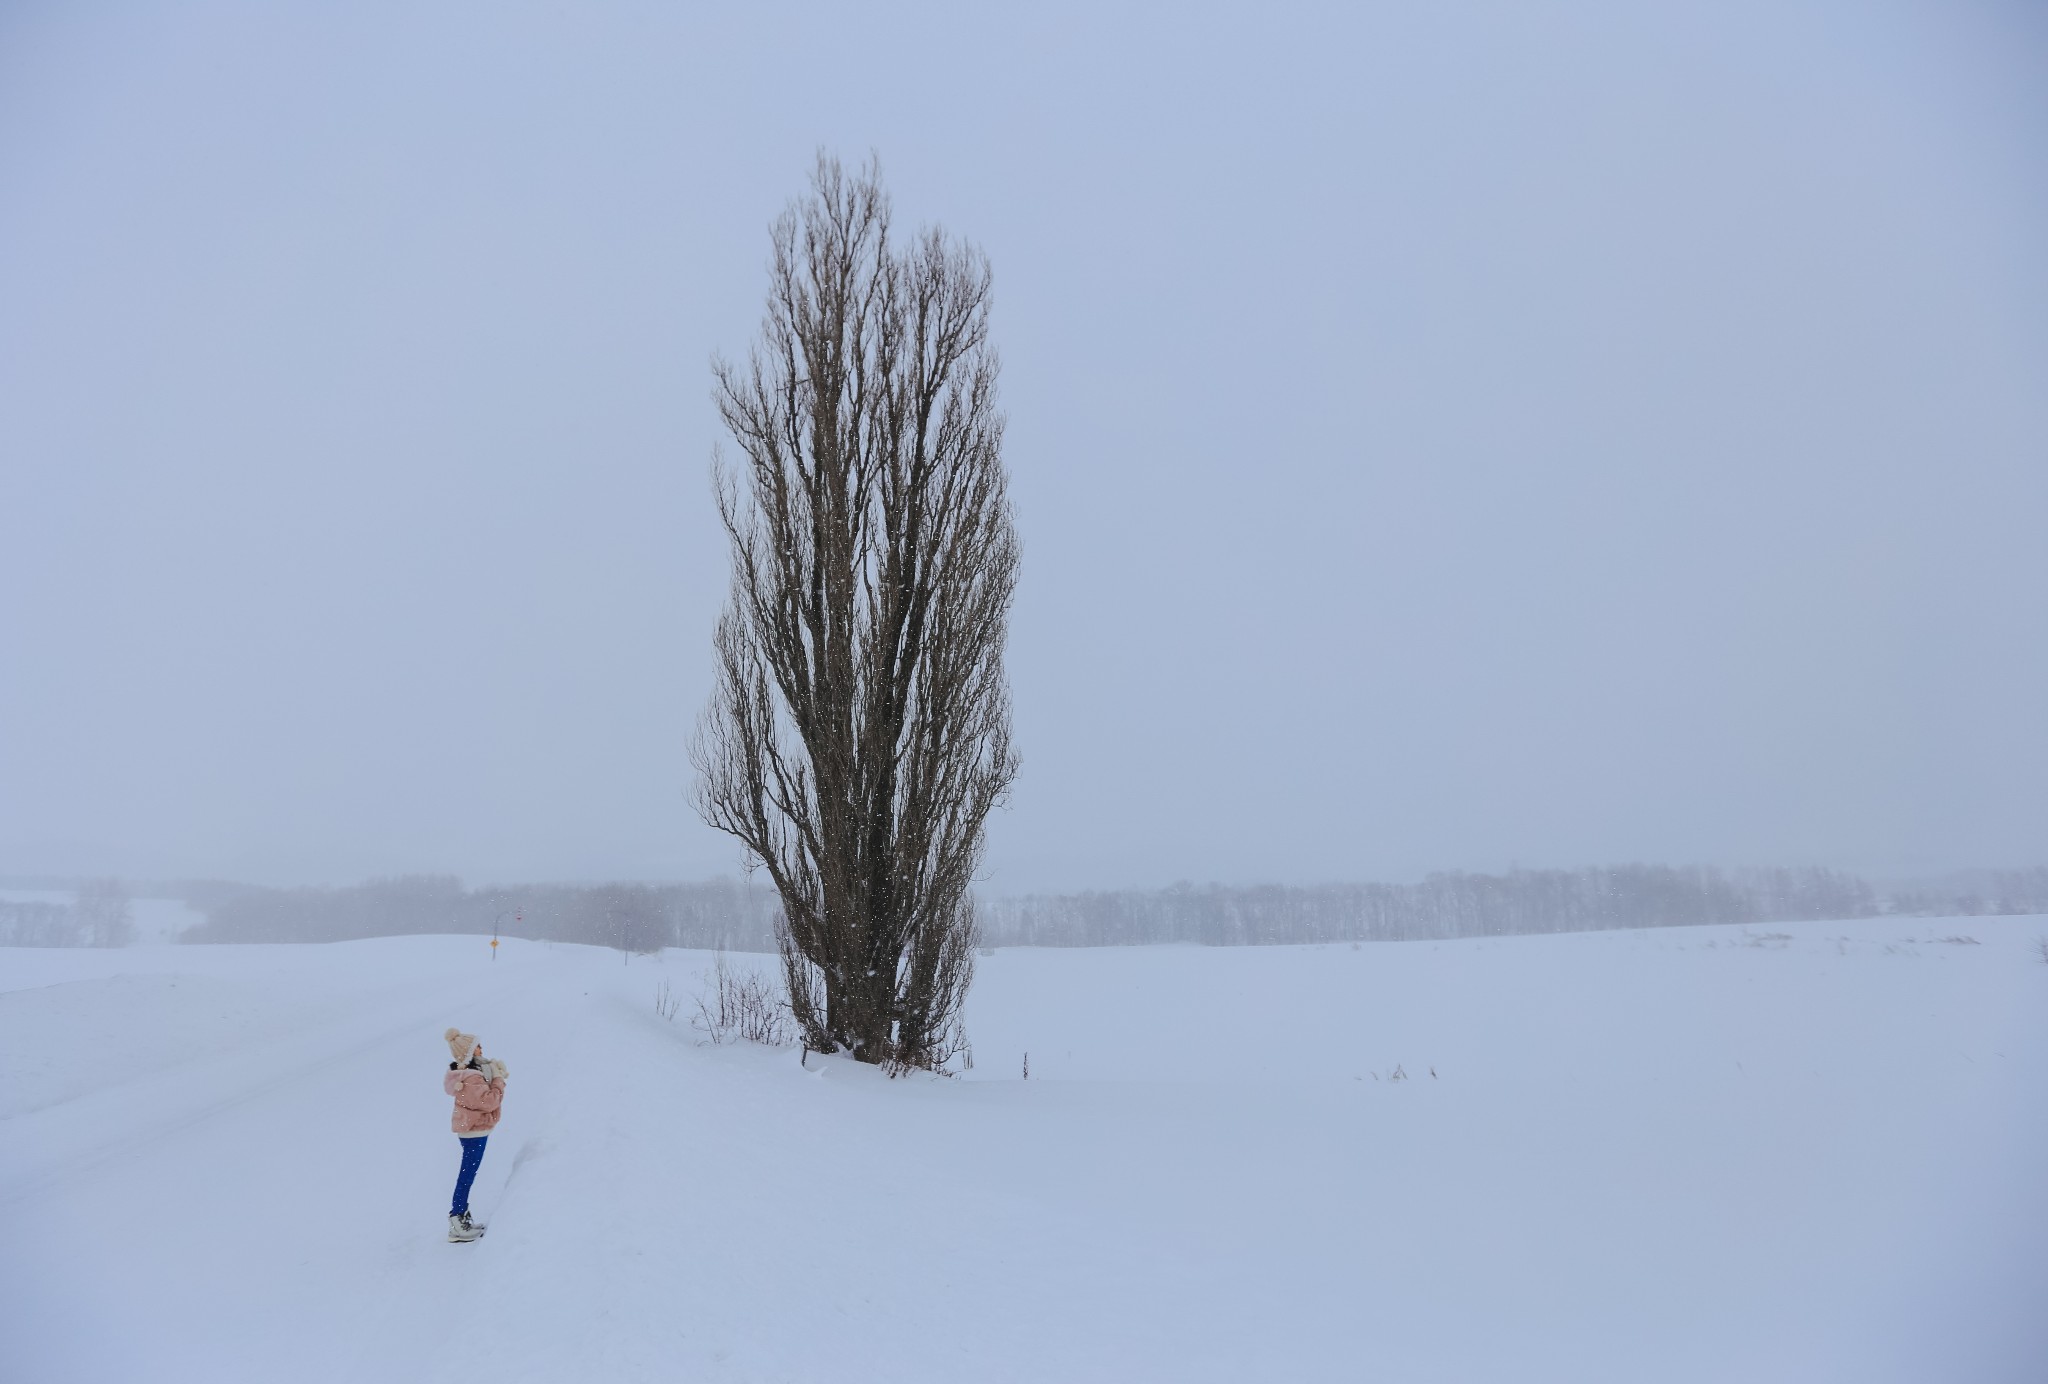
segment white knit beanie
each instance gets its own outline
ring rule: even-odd
[[[479,1046],[478,1040],[474,1035],[465,1033],[454,1027],[449,1027],[443,1035],[448,1044],[454,1061],[457,1065],[466,1064]]]

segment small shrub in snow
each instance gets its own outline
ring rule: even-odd
[[[952,1066],[957,1061],[960,1071],[971,1070],[974,1065],[972,1049],[964,1028],[956,1019],[935,1039],[922,1060],[912,1061],[894,1059],[887,1065],[891,1077],[907,1075],[915,1071],[928,1071],[941,1076],[957,1075]]]
[[[2037,941],[2037,947],[2042,961],[2048,965],[2048,938],[2042,938]]]
[[[673,990],[668,980],[664,979],[660,983],[655,994],[655,1008],[658,1016],[672,1023],[679,1009],[679,998]]]
[[[696,1014],[690,1022],[715,1045],[743,1041],[778,1047],[788,1045],[794,1036],[784,1001],[774,993],[769,981],[753,969],[737,970],[730,966],[723,951],[716,954],[714,971],[708,979],[709,993],[701,991],[696,998]]]

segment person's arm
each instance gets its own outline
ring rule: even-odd
[[[463,1108],[482,1113],[498,1110],[502,1101],[504,1088],[502,1080],[486,1080],[479,1071],[466,1071],[459,1074],[462,1078],[459,1089],[455,1093],[456,1103]]]

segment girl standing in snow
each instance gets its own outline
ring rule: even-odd
[[[460,1168],[449,1215],[449,1241],[470,1242],[483,1234],[484,1227],[473,1222],[469,1212],[469,1193],[484,1152],[487,1136],[499,1121],[507,1071],[503,1061],[483,1059],[480,1044],[476,1037],[451,1026],[444,1035],[453,1057],[444,1080],[444,1091],[455,1099],[451,1127],[460,1140],[462,1151]]]

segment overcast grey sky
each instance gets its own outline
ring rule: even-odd
[[[422,869],[483,879],[691,878],[737,870],[736,849],[697,823],[684,796],[726,566],[708,491],[710,354],[743,352],[759,322],[769,221],[801,187],[816,148],[881,156],[903,223],[938,220],[991,254],[1024,571],[1010,655],[1024,774],[991,833],[992,888],[1406,878],[1431,869],[1653,860],[1910,869],[2048,860],[2048,24],[2040,7],[1951,3],[1402,6],[211,4],[77,6],[15,2],[0,11],[0,868],[327,881]]]

